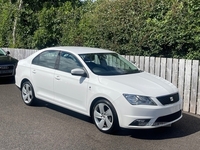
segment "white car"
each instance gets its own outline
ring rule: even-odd
[[[19,61],[16,70],[16,84],[21,90],[22,99],[26,105],[33,105],[36,100],[40,99],[80,113],[89,116],[91,116],[97,128],[104,133],[110,133],[115,131],[120,128],[130,128],[147,129],[170,125],[179,120],[182,116],[182,102],[177,89],[173,84],[159,77],[140,70],[130,62],[118,54],[112,51],[97,48],[79,47],[52,47],[38,51],[27,58]]]

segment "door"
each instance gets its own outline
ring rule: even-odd
[[[69,53],[65,52],[61,52],[57,70],[55,71],[54,82],[55,99],[63,106],[70,109],[80,112],[84,113],[86,110],[86,103],[88,88],[88,77],[75,76],[71,74],[71,70],[77,68],[83,68],[83,67],[79,60],[73,55]]]
[[[34,88],[36,97],[42,99],[46,101],[53,102],[54,98],[53,84],[54,78],[55,69],[56,59],[57,61],[59,51],[54,50],[50,50],[41,53],[33,59],[31,67],[31,81]]]

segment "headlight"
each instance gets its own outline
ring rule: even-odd
[[[123,94],[123,95],[130,104],[135,105],[156,105],[156,103],[149,97],[136,95],[130,94]]]

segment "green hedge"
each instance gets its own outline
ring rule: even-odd
[[[200,1],[192,0],[146,0],[105,0],[89,1],[59,0],[55,2],[50,2],[46,0],[33,0],[35,1],[34,5],[27,0],[23,0],[22,8],[19,10],[19,1],[10,1],[0,0],[0,3],[2,23],[0,25],[0,46],[5,47],[32,48],[30,49],[40,48],[59,45],[75,45],[82,46],[99,47],[113,50],[121,54],[168,57],[195,59],[200,59]],[[13,34],[14,26],[13,22],[17,17],[17,22],[15,34],[16,39],[14,43]]]

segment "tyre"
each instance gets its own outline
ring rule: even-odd
[[[116,112],[112,104],[109,102],[103,99],[96,102],[93,107],[92,113],[92,117],[93,121],[96,126],[101,132],[108,133],[113,133],[118,130],[119,126],[118,124],[118,120]]]
[[[29,81],[25,81],[22,85],[21,91],[21,95],[23,100],[25,104],[30,106],[34,105],[34,104],[36,100],[34,93],[34,91],[32,85]]]

